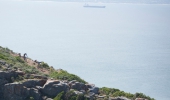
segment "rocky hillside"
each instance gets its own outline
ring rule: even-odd
[[[141,93],[131,94],[132,93],[127,93],[118,89],[110,88],[102,87],[104,88],[99,88],[97,87],[93,84],[89,84],[85,81],[76,75],[68,73],[67,71],[60,69],[55,69],[51,66],[44,62],[41,62],[37,60],[33,60],[30,58],[25,57],[27,56],[21,56],[21,54],[20,53],[16,53],[11,50],[7,48],[0,47],[0,100],[154,100],[154,99]]]

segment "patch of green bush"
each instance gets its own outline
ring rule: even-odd
[[[30,97],[29,100],[34,100],[34,98],[32,97]]]
[[[119,89],[111,88],[103,87],[99,89],[100,93],[100,94],[104,94],[107,95],[115,93],[117,91],[121,91]]]
[[[40,66],[44,68],[49,68],[49,65],[46,63],[42,62]]]
[[[85,98],[83,94],[79,94],[78,96],[77,94],[76,100],[85,100]]]
[[[63,71],[63,70],[59,72],[58,72],[54,70],[55,71],[50,72],[50,75],[49,76],[54,78],[55,79],[66,80],[70,81],[73,80],[77,80],[79,82],[86,83],[88,83],[76,75],[68,73],[67,71]]]
[[[63,100],[64,98],[64,91],[63,91],[59,93],[53,100]]]
[[[15,57],[18,62],[23,63],[24,63],[24,59],[23,61],[18,55],[17,57]]]
[[[148,100],[156,100],[153,98],[149,98],[151,97],[144,95],[146,94],[140,93],[135,93],[134,96],[134,98],[146,98]]]
[[[2,53],[0,53],[0,59],[7,60],[8,60],[8,57]]]
[[[72,90],[68,91],[65,95],[65,96],[64,100],[86,100],[85,96],[83,95],[85,94],[76,94],[75,95],[74,90]]]
[[[70,100],[70,99],[75,97],[76,95],[73,90],[69,91],[65,94],[65,100]]]
[[[103,87],[99,89],[100,95],[105,95],[113,97],[123,96],[128,98],[131,99],[140,98],[144,98],[148,100],[156,100],[154,98],[150,98],[150,97],[143,94],[144,93],[139,93],[133,94],[122,91],[118,90],[120,89],[111,88]]]

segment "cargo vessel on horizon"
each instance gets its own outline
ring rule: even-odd
[[[86,4],[82,7],[94,8],[105,8],[106,6],[93,5],[90,5]]]

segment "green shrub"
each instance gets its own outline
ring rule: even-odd
[[[149,98],[151,97],[144,95],[146,94],[140,93],[135,93],[134,96],[134,98],[144,98],[148,100],[156,100],[153,98]]]
[[[82,94],[76,95],[73,90],[69,91],[65,94],[65,100],[86,100],[85,96]]]
[[[24,61],[18,56],[16,57],[15,57],[17,61],[21,62],[19,63],[24,63]]]
[[[103,87],[99,89],[100,94],[108,95],[111,94],[115,93],[117,91],[121,91],[119,89],[111,88]]]
[[[72,91],[68,91],[65,95],[65,100],[71,100],[71,97],[73,100],[74,96],[75,96],[77,95],[73,92],[75,91],[70,90]]]
[[[29,100],[34,100],[34,98],[32,97],[30,97]]]
[[[76,75],[68,73],[67,71],[63,71],[63,70],[59,72],[58,72],[54,70],[54,71],[51,72],[49,76],[54,78],[55,79],[68,80],[69,81],[73,80],[77,80],[78,82],[87,83],[85,81]]]
[[[16,77],[15,82],[19,82],[25,79],[23,77],[19,75],[20,76]]]
[[[79,94],[78,96],[77,94],[76,100],[84,100],[85,98],[83,94]]]
[[[11,82],[14,82],[15,81],[14,77],[11,77]]]
[[[8,57],[5,55],[1,53],[0,54],[0,59],[8,60]]]
[[[49,68],[49,65],[46,63],[42,62],[40,66],[44,68]]]
[[[53,100],[63,100],[64,98],[64,91],[63,91],[59,93]]]

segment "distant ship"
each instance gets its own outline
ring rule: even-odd
[[[107,6],[103,6],[91,5],[85,4],[83,7],[96,8],[105,8]]]

